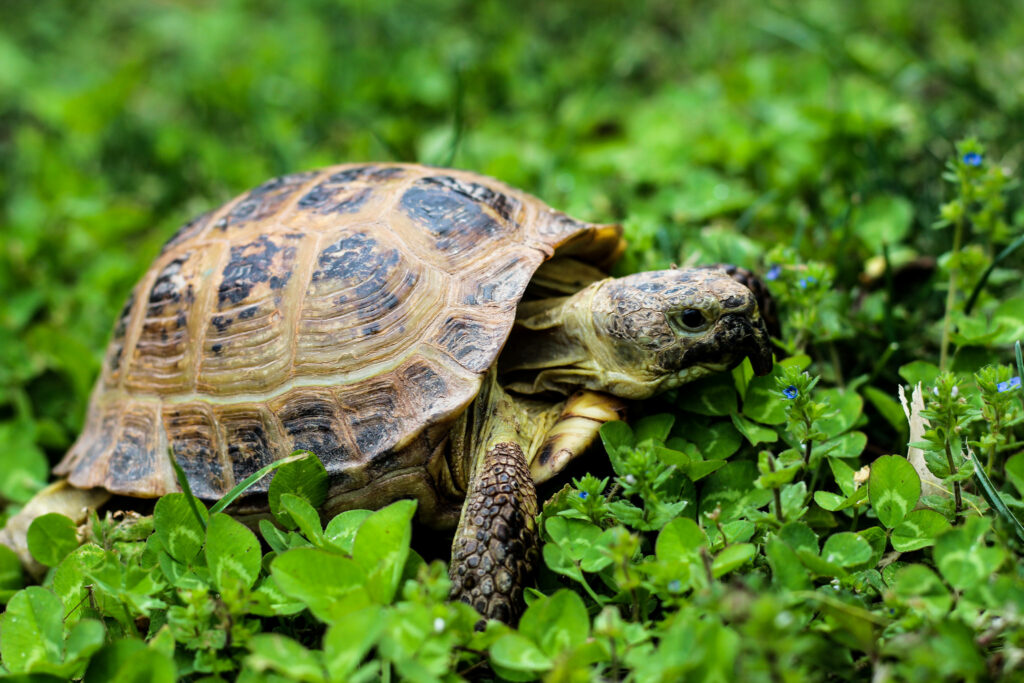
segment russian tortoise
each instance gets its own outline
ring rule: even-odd
[[[78,519],[113,494],[151,498],[179,489],[167,451],[172,450],[199,499],[215,500],[257,469],[302,448],[319,455],[331,478],[324,515],[358,507],[377,508],[399,498],[416,498],[420,521],[439,527],[457,527],[451,565],[453,597],[469,602],[488,618],[515,619],[523,585],[537,556],[535,484],[550,478],[594,441],[601,423],[622,417],[622,399],[640,399],[749,359],[759,375],[771,368],[770,340],[745,271],[715,267],[647,272],[613,280],[605,272],[623,249],[620,226],[580,222],[511,187],[474,173],[405,164],[342,165],[273,179],[179,229],[135,288],[118,318],[80,437],[54,471],[65,478],[39,495],[0,535],[26,559],[25,530],[34,515],[56,510]],[[265,514],[267,483],[261,480],[231,510],[238,515]]]

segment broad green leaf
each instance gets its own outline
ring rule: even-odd
[[[535,643],[528,638],[518,633],[512,632],[498,638],[490,647],[490,656],[493,662],[499,666],[517,672],[539,672],[549,670],[552,666],[553,662]]]
[[[880,522],[889,529],[895,528],[915,508],[921,494],[921,485],[919,477],[915,469],[905,458],[896,455],[880,456],[872,464],[868,482],[869,496],[873,508]]]
[[[680,398],[679,407],[684,411],[702,415],[717,416],[723,416],[735,413],[738,406],[736,390],[729,375],[721,374],[692,382],[682,387],[679,391]]]
[[[817,504],[824,509],[830,511],[839,511],[854,506],[867,498],[868,494],[868,487],[862,486],[850,496],[845,498],[844,497],[833,493],[822,491],[816,491],[814,495],[814,499]]]
[[[633,431],[628,424],[623,421],[612,421],[604,424],[599,428],[599,433],[606,450],[609,454],[616,453],[624,449],[632,448],[636,442],[636,439]]]
[[[932,510],[926,509],[913,510],[899,525],[892,530],[891,541],[894,549],[901,552],[909,552],[933,545],[937,537],[950,528],[949,523],[944,516]]]
[[[756,423],[738,414],[734,413],[730,415],[733,424],[736,428],[748,441],[753,446],[763,443],[775,443],[778,439],[778,434],[775,430]]]
[[[898,369],[898,374],[913,388],[917,383],[921,383],[925,387],[931,386],[939,374],[939,369],[936,365],[924,361],[916,360],[902,366]]]
[[[118,640],[109,644],[95,654],[90,662],[84,678],[85,683],[174,683],[177,679],[177,672],[173,661],[162,653],[154,649],[147,648],[141,640]]]
[[[190,563],[202,548],[206,532],[204,528],[193,512],[184,493],[169,493],[158,500],[154,509],[154,530],[168,553],[175,559],[184,564]],[[200,516],[208,522],[208,515],[204,507],[197,506]]]
[[[725,459],[733,455],[742,445],[743,437],[730,422],[719,421],[707,426],[694,425],[681,435],[695,444],[702,457],[706,460],[718,460]]]
[[[538,600],[529,606],[520,620],[519,629],[520,634],[529,637],[548,655],[554,657],[583,643],[588,636],[590,622],[584,602],[578,593],[565,589],[560,589],[551,596]]]
[[[890,585],[895,595],[907,603],[914,609],[926,614],[935,620],[945,618],[953,601],[953,597],[940,578],[930,568],[920,564],[910,564],[896,571]]]
[[[943,577],[958,590],[966,590],[988,579],[1004,560],[1007,552],[1000,546],[988,546],[985,540],[985,533],[992,524],[988,518],[971,517],[962,527],[951,529],[936,539],[934,550],[935,563]]]
[[[744,565],[754,558],[756,554],[756,545],[748,543],[739,543],[727,547],[717,554],[712,563],[712,574],[716,579]]]
[[[8,597],[21,588],[24,582],[21,563],[16,553],[4,545],[0,545],[0,604],[4,604],[8,601],[2,596],[7,593]]]
[[[660,560],[673,561],[696,556],[701,548],[707,546],[707,538],[696,522],[688,518],[676,518],[667,524],[658,535],[655,546],[656,555]]]
[[[772,536],[766,544],[766,555],[772,570],[773,582],[782,586],[789,590],[805,590],[811,588],[810,576],[791,546],[779,538]]]
[[[41,564],[52,567],[56,565],[79,545],[75,523],[66,516],[56,513],[49,513],[38,517],[31,522],[27,534],[27,542],[30,553]]]
[[[331,680],[338,681],[347,680],[379,637],[384,627],[383,609],[379,606],[375,605],[347,614],[344,619],[335,621],[328,629],[324,637],[323,646],[324,661]]]
[[[262,557],[259,542],[255,535],[245,526],[224,513],[217,513],[211,517],[207,531],[206,548],[207,564],[216,585],[222,591],[227,590],[229,583],[228,575],[238,580],[247,588],[251,588],[259,575]]]
[[[324,536],[331,546],[343,553],[350,554],[360,525],[374,512],[370,510],[349,510],[336,515],[328,524],[324,531]]]
[[[279,503],[281,507],[297,526],[303,535],[316,546],[320,547],[324,546],[324,535],[319,514],[306,499],[287,493],[281,495]]]
[[[286,511],[280,505],[281,494],[288,493],[305,499],[314,508],[319,508],[326,500],[329,484],[327,472],[319,458],[311,452],[306,458],[298,459],[285,465],[278,469],[270,483],[268,493],[269,507],[276,518],[287,528],[294,528],[295,524]]]
[[[275,633],[263,633],[252,636],[247,644],[250,653],[246,658],[246,664],[258,672],[273,671],[285,676],[294,681],[301,681],[305,683],[321,683],[326,680],[325,672],[318,653],[310,651],[294,640],[283,635]]]
[[[819,553],[818,537],[808,525],[802,522],[797,521],[785,523],[779,531],[779,537],[791,547],[795,550],[804,549],[809,551],[816,555]]]
[[[857,458],[863,451],[867,444],[867,435],[860,431],[851,431],[815,445],[815,450],[819,456],[826,456],[830,458]]]
[[[283,593],[306,604],[317,618],[328,623],[333,623],[349,613],[368,607],[371,601],[365,585],[367,581],[367,573],[358,563],[351,559],[315,548],[297,548],[278,555],[271,564],[271,573],[277,585]]]
[[[360,526],[353,544],[352,557],[364,570],[368,578],[367,589],[379,604],[389,604],[394,598],[408,556],[411,537],[411,522],[416,510],[416,500],[399,500],[371,514]]]
[[[646,440],[651,440],[657,444],[664,443],[667,439],[675,421],[675,417],[671,414],[663,413],[661,414],[646,416],[636,421],[633,425],[633,430],[635,435],[636,443],[641,443]]]
[[[785,401],[780,395],[777,385],[776,378],[782,376],[785,368],[790,367],[796,367],[801,370],[805,369],[810,363],[810,358],[805,355],[797,355],[776,362],[771,373],[765,376],[752,378],[747,387],[743,403],[743,414],[747,417],[756,422],[769,425],[780,425],[786,423],[785,408]]]
[[[38,586],[31,586],[13,595],[0,618],[0,655],[5,666],[13,673],[27,673],[61,663],[62,657],[63,635],[63,606],[59,598],[51,591]]]
[[[905,197],[893,194],[880,194],[869,198],[865,203],[855,207],[852,223],[853,232],[857,235],[870,253],[876,254],[881,252],[884,245],[899,244],[906,236],[910,229],[914,212],[913,204]]]
[[[836,389],[820,389],[815,400],[825,402],[834,413],[818,420],[816,425],[830,438],[835,437],[849,430],[861,416],[863,409],[863,400],[860,395],[852,391],[843,391]]]
[[[840,532],[831,535],[827,538],[821,551],[821,557],[826,561],[844,567],[851,567],[865,562],[871,557],[872,549],[868,542],[855,533],[851,532]]]
[[[1007,480],[1016,488],[1019,495],[1024,497],[1024,452],[1019,452],[1008,458],[1005,464],[1005,471]]]

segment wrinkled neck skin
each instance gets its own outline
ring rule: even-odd
[[[683,379],[645,371],[643,358],[623,358],[622,350],[609,341],[606,333],[598,330],[595,321],[599,314],[613,312],[599,310],[608,299],[596,295],[612,278],[593,283],[570,297],[523,307],[527,315],[518,319],[500,360],[500,369],[507,389],[522,394],[536,394],[548,392],[567,395],[581,389],[606,392],[626,399],[644,399],[670,387],[709,373],[702,368],[692,368],[691,375]],[[531,315],[530,310],[544,309]]]

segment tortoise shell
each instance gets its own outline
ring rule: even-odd
[[[472,173],[404,164],[344,165],[274,179],[181,227],[134,289],[118,318],[81,435],[55,470],[79,488],[102,487],[118,494],[151,498],[179,489],[167,453],[173,450],[197,497],[214,500],[259,468],[302,448],[319,455],[331,476],[331,499],[358,498],[367,485],[392,480],[392,490],[426,485],[425,468],[436,466],[450,425],[472,401],[510,333],[517,306],[538,266],[557,251],[605,267],[621,250],[620,228],[579,222],[498,181]],[[249,492],[266,492],[264,480]]]

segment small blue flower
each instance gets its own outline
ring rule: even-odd
[[[816,278],[813,276],[808,276],[798,281],[798,285],[802,288],[806,288],[810,284],[816,282]]]
[[[585,500],[588,498],[589,494],[585,491],[581,491],[578,495],[579,499]]]
[[[979,167],[982,163],[982,155],[976,152],[970,152],[963,155],[962,159],[964,164],[968,166],[975,167]]]
[[[673,580],[668,583],[668,590],[674,593],[680,592],[682,588],[681,581],[677,579],[678,580]]]
[[[790,385],[781,391],[785,398],[790,400],[795,399],[798,395],[798,389],[794,385]]]
[[[781,266],[777,265],[773,265],[768,271],[765,276],[766,279],[770,281],[774,281],[778,279],[782,272]]]
[[[997,384],[997,390],[1002,393],[1008,391],[1021,387],[1021,378],[1016,376],[1009,380]]]

